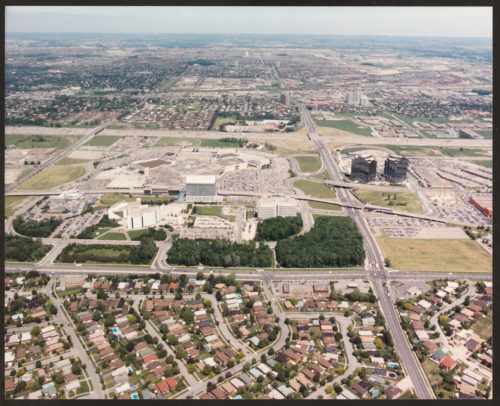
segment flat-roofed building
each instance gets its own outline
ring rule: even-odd
[[[264,219],[276,217],[278,216],[285,217],[295,216],[297,213],[297,204],[295,199],[276,198],[264,198],[260,199],[257,205],[257,215],[259,219]]]
[[[376,176],[377,162],[373,156],[366,154],[362,154],[353,158],[351,165],[351,178],[367,182],[375,179]]]
[[[222,200],[222,197],[217,197],[216,184],[216,177],[213,175],[187,175],[186,180],[186,201],[191,202],[214,202]]]

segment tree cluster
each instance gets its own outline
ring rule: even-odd
[[[21,216],[17,216],[13,221],[13,227],[16,232],[23,235],[31,237],[49,237],[52,233],[62,222],[62,220],[52,217],[49,219],[38,222],[31,219],[26,220]]]
[[[300,232],[303,224],[300,215],[293,217],[278,217],[266,219],[257,225],[256,240],[276,241],[284,239]]]
[[[23,262],[29,261],[36,262],[43,258],[50,250],[52,246],[43,244],[38,240],[33,240],[30,238],[20,236],[6,235],[5,242],[5,259],[7,260]]]
[[[191,266],[202,264],[209,266],[214,266],[231,267],[238,266],[261,267],[271,267],[273,264],[273,256],[271,250],[266,246],[261,243],[257,249],[256,243],[242,244],[219,240],[202,240],[176,239],[168,253],[168,261],[172,264]]]
[[[345,267],[361,265],[365,258],[365,254],[363,246],[363,240],[354,221],[348,217],[329,217],[326,216],[318,218],[314,227],[311,231],[303,235],[278,241],[276,248],[276,254],[277,260],[282,267]]]
[[[142,241],[146,239],[150,239],[158,241],[162,241],[166,239],[167,235],[165,230],[163,229],[156,229],[152,227],[149,227],[146,233],[139,235],[140,236],[131,237],[132,240],[137,241]]]

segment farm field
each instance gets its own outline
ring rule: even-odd
[[[294,186],[303,191],[307,195],[320,198],[336,198],[336,193],[322,183],[315,182],[307,180],[298,180],[294,182]]]
[[[85,168],[81,166],[53,166],[45,169],[17,187],[17,190],[46,190],[80,178],[85,174]]]
[[[44,148],[52,148],[61,149],[66,147],[70,145],[70,141],[66,138],[58,136],[46,135],[15,135],[7,134],[5,137],[5,145],[14,145],[15,148],[23,149]]]
[[[389,259],[391,263],[391,268],[400,270],[419,271],[469,272],[473,273],[478,272],[492,272],[492,257],[474,241],[470,240],[440,240],[424,239],[402,238],[389,238],[383,235],[379,237],[376,237],[385,258]]]

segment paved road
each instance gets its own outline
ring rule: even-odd
[[[366,254],[369,266],[369,277],[374,289],[374,292],[378,298],[380,308],[385,318],[387,327],[391,334],[395,348],[401,359],[404,370],[410,378],[418,398],[423,399],[434,399],[435,395],[419,362],[414,353],[406,335],[400,324],[399,316],[392,300],[384,287],[387,283],[388,274],[385,268],[383,258],[374,238],[370,231],[365,219],[361,217],[359,211],[347,207],[347,212],[356,222],[364,240]],[[309,137],[314,143],[323,161],[332,180],[338,180],[342,179],[328,148],[318,137],[309,113],[303,106],[299,107],[309,132]],[[337,191],[339,200],[346,203],[351,201],[349,193],[344,189],[339,188]]]
[[[93,390],[89,395],[89,397],[97,399],[105,399],[105,395],[101,387],[100,378],[96,371],[93,363],[86,349],[85,350],[79,339],[76,332],[76,328],[71,320],[66,317],[59,300],[53,295],[52,288],[55,282],[55,278],[52,278],[45,287],[44,292],[49,297],[51,301],[57,309],[57,313],[55,316],[57,323],[66,327],[64,330],[69,334],[75,351],[78,356],[86,366],[86,371],[89,376],[93,386]]]

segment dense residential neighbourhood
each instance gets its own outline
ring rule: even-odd
[[[491,38],[362,37],[301,35],[157,34],[72,34],[7,32],[5,44],[5,171],[4,378],[6,399],[127,399],[138,400],[169,399],[341,399],[493,399],[493,291],[492,59]]]

